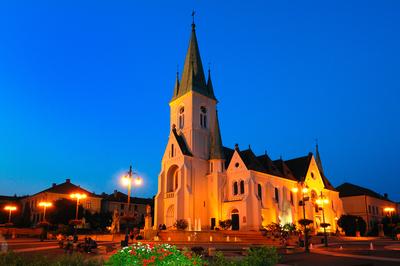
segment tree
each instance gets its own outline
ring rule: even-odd
[[[105,230],[106,228],[107,227],[111,225],[112,221],[112,212],[98,213],[97,212],[92,214],[91,212],[87,211],[84,215],[86,222],[90,224],[90,228],[94,229],[95,230]]]
[[[346,236],[355,236],[357,231],[359,231],[360,235],[364,235],[366,230],[366,223],[363,219],[363,218],[359,216],[349,215],[342,215],[338,221],[338,225],[345,231]]]
[[[76,211],[76,201],[74,201],[66,199],[60,199],[55,201],[52,208],[48,210],[47,220],[52,224],[61,224],[68,225],[70,221],[75,219]],[[78,217],[82,217],[83,209],[84,208],[80,205],[78,209]]]

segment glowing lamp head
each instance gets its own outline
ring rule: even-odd
[[[135,186],[139,186],[142,185],[143,181],[142,178],[138,177],[137,176],[134,180],[134,184]]]
[[[324,199],[323,202],[324,204],[328,204],[329,202],[329,200],[328,199]]]
[[[303,193],[307,193],[308,192],[308,188],[306,187],[305,186],[302,190]]]
[[[383,209],[385,210],[383,211],[388,212],[393,212],[395,209],[392,207],[387,207]]]
[[[52,205],[52,203],[50,202],[41,202],[37,205],[39,205],[39,207],[51,207]]]
[[[73,193],[69,195],[71,196],[70,197],[73,199],[79,199],[77,200],[81,199],[84,199],[88,196],[85,194],[77,193]]]
[[[131,178],[130,180],[129,176],[124,176],[121,178],[121,182],[123,186],[127,186],[131,184]]]
[[[10,211],[14,211],[18,209],[17,208],[16,206],[8,206],[10,205],[6,206],[5,205],[4,210]]]
[[[297,193],[298,192],[298,188],[297,187],[293,187],[295,188],[292,188],[292,192]]]

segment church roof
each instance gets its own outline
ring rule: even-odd
[[[242,160],[245,164],[248,169],[265,173],[267,173],[267,169],[259,162],[256,156],[250,148],[249,149],[241,151],[238,151],[239,154]]]
[[[199,93],[210,98],[215,99],[210,76],[209,79],[209,85],[206,83],[205,76],[200,55],[196,34],[195,29],[195,25],[193,22],[192,26],[192,30],[188,49],[185,60],[181,81],[178,85],[175,85],[174,93],[172,99],[174,100],[191,91],[194,91]]]
[[[285,162],[294,174],[299,181],[302,182],[304,181],[311,161],[313,155],[314,154],[310,152],[307,156],[305,156],[285,161]],[[318,166],[318,161],[317,163],[323,183],[324,183],[325,188],[331,190],[336,191],[336,190],[325,175],[321,170],[322,168],[322,164],[320,160]]]
[[[219,125],[218,116],[218,112],[216,112],[216,116],[214,130],[213,134],[211,136],[210,158],[211,159],[225,159],[223,150],[222,141]]]
[[[342,184],[336,188],[339,193],[339,197],[361,196],[365,195],[366,196],[374,197],[375,198],[392,202],[392,201],[378,193],[370,189],[359,186],[349,183],[344,183]]]
[[[175,137],[180,148],[180,149],[184,155],[191,156],[192,156],[192,154],[186,144],[186,142],[183,136],[177,133],[176,129],[174,128],[173,127],[172,131]]]
[[[234,150],[227,147],[224,147],[223,145],[222,149],[224,154],[225,162],[225,168],[228,168],[230,162],[233,156],[234,152]]]

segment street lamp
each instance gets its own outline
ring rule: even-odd
[[[302,199],[299,203],[300,207],[301,205],[303,209],[303,219],[304,225],[303,223],[304,229],[304,240],[305,252],[308,253],[309,253],[308,237],[307,226],[305,203],[305,202],[309,200],[309,197],[307,196],[308,190],[308,188],[303,185],[305,184],[301,184],[302,187],[301,192]],[[292,188],[292,192],[296,193],[300,191],[299,190],[296,186],[295,188]]]
[[[17,210],[17,207],[16,206],[8,205],[4,207],[4,210],[9,211],[9,216],[8,223],[11,223],[11,218],[12,212]]]
[[[328,225],[325,221],[324,209],[324,205],[329,203],[329,200],[322,194],[322,190],[321,193],[320,198],[316,200],[316,202],[319,206],[323,206],[319,208],[322,209],[323,221],[324,239],[324,243],[325,247],[328,247],[328,240],[327,235],[326,228]]]
[[[142,178],[141,178],[138,176],[137,175],[134,179],[133,176],[134,172],[132,170],[132,166],[130,166],[130,168],[126,176],[125,174],[121,179],[121,183],[125,186],[127,186],[128,190],[127,198],[128,210],[129,210],[130,203],[131,193],[132,184],[137,187],[141,186],[143,182]]]
[[[128,245],[129,237],[129,228],[130,216],[129,218],[130,210],[130,202],[131,194],[132,182],[133,180],[133,185],[138,187],[138,186],[142,185],[143,181],[139,176],[137,176],[134,178],[133,179],[133,174],[134,174],[132,170],[132,166],[130,166],[128,173],[122,177],[121,181],[124,186],[127,186],[128,190],[127,197],[128,215],[127,213],[126,218],[127,225],[125,237],[125,243],[126,247]]]
[[[390,218],[390,224],[392,224],[392,220],[393,214],[395,210],[395,208],[391,207],[388,207],[384,208],[384,213],[385,211]]]
[[[78,220],[78,216],[79,202],[82,198],[83,199],[87,198],[87,195],[86,194],[76,193],[73,193],[69,195],[72,199],[76,199],[77,204],[76,205],[76,215],[75,219]]]
[[[47,208],[52,206],[52,203],[50,202],[40,202],[38,205],[39,207],[43,207],[43,222],[47,221],[46,220],[46,210]]]

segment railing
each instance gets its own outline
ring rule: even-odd
[[[174,196],[174,192],[167,192],[165,197],[168,198],[173,198]]]

